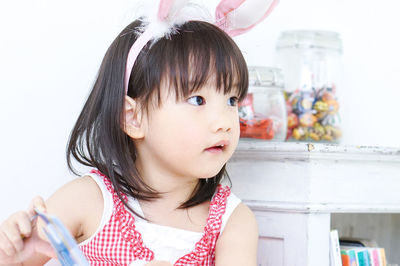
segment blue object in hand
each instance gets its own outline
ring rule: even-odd
[[[46,225],[43,229],[51,244],[55,251],[60,262],[64,266],[90,266],[90,265],[78,246],[75,240],[59,219],[54,216],[46,214],[36,209],[37,216],[41,218],[46,224]]]

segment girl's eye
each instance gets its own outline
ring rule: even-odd
[[[228,105],[232,106],[236,106],[238,102],[238,98],[236,97],[230,97],[228,100]]]
[[[201,96],[194,96],[190,97],[187,101],[189,101],[187,102],[193,105],[204,105],[205,103],[205,99]]]

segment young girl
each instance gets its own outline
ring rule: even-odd
[[[39,220],[31,220],[35,207],[57,216],[71,232],[91,265],[256,265],[257,236],[257,226],[254,215],[228,188],[220,184],[223,178],[228,178],[225,165],[234,152],[239,138],[238,103],[246,94],[248,83],[247,66],[238,48],[229,36],[218,27],[204,21],[186,21],[176,24],[160,37],[155,36],[151,23],[147,23],[142,20],[133,21],[120,33],[108,49],[100,68],[97,79],[71,134],[67,154],[69,168],[73,171],[72,159],[94,168],[91,172],[63,186],[45,202],[39,197],[35,198],[26,212],[21,211],[10,216],[0,227],[0,264],[42,265],[55,256],[43,232],[43,223]]]

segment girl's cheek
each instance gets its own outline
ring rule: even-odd
[[[234,132],[235,137],[234,137],[237,143],[239,141],[240,137],[240,126],[239,122],[238,122],[235,127]]]

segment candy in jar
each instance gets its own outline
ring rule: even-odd
[[[292,106],[288,111],[288,132],[287,139],[301,140],[324,141],[331,142],[339,139],[342,134],[340,128],[336,125],[341,121],[338,113],[339,109],[339,104],[335,96],[334,89],[330,88],[323,88],[312,92],[296,91],[292,93],[286,93],[286,100],[287,106]],[[330,97],[322,97],[328,93]]]
[[[282,69],[285,80],[285,96],[288,115],[288,125],[287,140],[300,141],[333,142],[338,142],[342,134],[340,123],[340,107],[337,92],[341,79],[342,65],[341,61],[342,47],[342,43],[338,33],[325,31],[317,31],[298,30],[282,32],[278,40],[276,48],[276,65]]]
[[[281,71],[277,68],[261,67],[249,67],[249,88],[247,96],[239,105],[240,127],[240,134],[241,138],[253,138],[278,141],[282,141],[286,139],[287,125],[287,115],[284,96],[283,95],[283,79]]]

